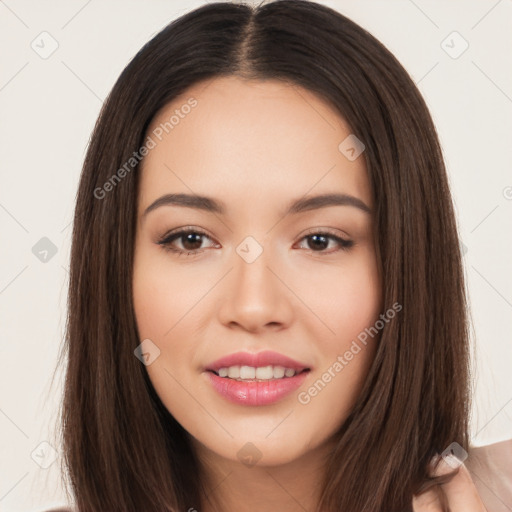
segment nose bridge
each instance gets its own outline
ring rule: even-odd
[[[252,236],[247,236],[236,248],[236,254],[234,258],[235,272],[233,285],[235,294],[241,299],[247,300],[253,298],[254,301],[261,300],[266,296],[267,300],[272,294],[272,288],[274,288],[276,283],[272,282],[275,278],[268,267],[272,267],[272,252],[269,246],[265,247]]]
[[[226,324],[234,322],[252,331],[269,323],[286,323],[290,320],[291,308],[285,287],[276,276],[274,267],[278,267],[273,251],[269,248],[265,247],[253,237],[248,236],[236,247],[236,251],[233,255],[233,270],[226,284],[227,288],[220,310],[221,321]]]

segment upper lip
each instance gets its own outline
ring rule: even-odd
[[[287,368],[294,369],[297,373],[310,367],[284,355],[273,351],[263,351],[258,353],[240,352],[234,353],[220,358],[206,366],[206,371],[213,371],[217,372],[220,368],[227,368],[233,366],[239,366],[262,367],[271,365],[274,366],[281,366]]]

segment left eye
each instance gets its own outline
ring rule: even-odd
[[[302,240],[309,240],[308,247],[307,249],[319,254],[322,255],[332,254],[333,252],[337,252],[336,250],[327,252],[325,250],[329,244],[330,240],[334,241],[340,248],[337,250],[349,250],[354,244],[353,240],[346,239],[328,232],[311,232],[302,238]]]
[[[158,243],[165,250],[175,253],[179,256],[183,255],[190,256],[203,252],[205,248],[201,247],[204,238],[212,240],[206,233],[196,229],[192,230],[183,230],[173,233],[164,236]],[[328,232],[311,232],[302,238],[301,242],[305,240],[309,241],[308,245],[305,249],[321,255],[326,255],[341,251],[349,250],[355,243],[351,240],[345,239]],[[340,247],[336,250],[326,251],[330,241],[333,241]],[[180,241],[182,247],[176,247],[172,245],[177,241]]]

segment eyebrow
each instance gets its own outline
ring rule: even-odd
[[[371,215],[371,209],[360,199],[354,196],[346,194],[337,194],[331,193],[297,199],[292,201],[284,211],[283,216],[333,206],[351,206]],[[210,197],[199,195],[178,193],[180,194],[166,194],[155,200],[152,204],[147,207],[142,216],[143,217],[147,216],[150,212],[162,206],[179,206],[197,209],[221,215],[225,215],[227,209],[224,203]]]

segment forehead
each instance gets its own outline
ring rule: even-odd
[[[294,197],[310,193],[341,192],[356,195],[370,205],[371,199],[365,163],[363,155],[351,162],[338,147],[351,133],[350,128],[339,114],[315,94],[294,84],[276,80],[245,80],[235,77],[218,77],[196,84],[163,108],[151,122],[147,135],[152,138],[154,145],[142,162],[141,193],[147,202],[166,192],[202,193],[226,198],[228,205],[231,199],[265,197],[271,202],[273,197],[282,205],[283,194]]]

